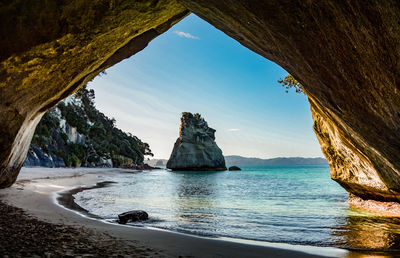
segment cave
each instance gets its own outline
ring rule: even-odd
[[[400,201],[400,195],[400,43],[400,3],[394,0],[382,1],[303,1],[297,0],[277,1],[243,1],[177,0],[129,1],[122,0],[98,1],[71,0],[67,1],[40,1],[16,0],[0,4],[1,17],[0,24],[0,134],[0,188],[8,187],[14,183],[25,158],[35,128],[44,112],[74,92],[104,70],[144,49],[150,41],[192,12],[254,52],[276,63],[293,75],[303,86],[309,101],[314,123],[314,130],[321,145],[322,150],[330,165],[331,177],[349,192],[350,196],[386,201]]]

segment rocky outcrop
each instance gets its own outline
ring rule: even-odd
[[[207,170],[211,171],[218,170],[226,170],[225,161],[221,150],[217,145],[215,141],[215,130],[209,127],[206,121],[202,118],[200,114],[192,114],[188,112],[183,112],[181,119],[181,123],[179,137],[175,144],[170,158],[167,163],[166,167],[173,170]]]
[[[109,167],[118,166],[142,164],[145,155],[153,156],[148,144],[143,142],[137,137],[131,134],[124,132],[114,125],[115,121],[102,113],[95,106],[95,93],[93,89],[89,90],[84,86],[78,90],[77,94],[74,94],[62,101],[55,107],[47,111],[36,128],[24,166],[65,167],[76,167],[80,166],[87,167]]]
[[[242,171],[240,170],[242,169],[237,166],[230,166],[228,170],[231,171]]]
[[[28,166],[28,167],[32,166],[51,167],[65,167],[66,165],[63,159],[60,157],[52,153],[48,154],[44,152],[44,151],[33,144],[30,147],[29,152],[28,150],[27,158],[24,163],[24,166]]]
[[[331,168],[331,176],[351,193],[365,198],[400,201],[400,62],[400,4],[397,0],[343,1],[309,1],[293,0],[289,1],[273,0],[269,1],[191,0],[131,1],[41,1],[15,0],[0,5],[1,18],[0,23],[0,171],[0,187],[6,187],[13,183],[25,158],[33,131],[43,113],[106,68],[143,49],[151,39],[159,35],[188,14],[187,8],[248,48],[282,66],[302,84],[309,99],[314,121],[314,128]]]
[[[158,160],[155,164],[155,166],[164,166],[164,164],[162,160]]]
[[[331,169],[331,177],[345,188],[349,192],[362,197],[380,200],[400,200],[400,65],[400,5],[398,1],[391,0],[385,1],[374,0],[368,1],[278,1],[240,1],[180,0],[186,7],[251,50],[277,63],[295,77],[303,86],[309,100],[315,124],[314,128]]]
[[[145,163],[143,163],[139,165],[133,164],[126,165],[120,166],[118,167],[120,168],[136,170],[152,170],[161,169],[157,167],[153,167]]]
[[[168,160],[166,159],[148,159],[150,160],[145,160],[144,162],[149,165],[153,167],[156,166],[166,166],[166,164]]]
[[[0,22],[0,157],[0,188],[8,187],[14,182],[25,159],[34,130],[44,112],[94,78],[98,73],[141,50],[153,39],[167,30],[189,13],[185,7],[173,0],[145,1],[84,1],[80,0],[64,1],[53,0],[43,1],[16,0],[0,4],[1,17]]]
[[[144,221],[148,219],[148,213],[144,211],[140,210],[132,210],[134,211],[129,211],[118,215],[118,223],[123,224],[125,224],[129,222]]]

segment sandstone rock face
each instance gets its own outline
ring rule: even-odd
[[[48,0],[31,1],[27,0],[16,0],[0,4],[0,25],[0,188],[7,187],[14,182],[25,159],[34,130],[44,112],[88,82],[105,69],[141,50],[153,39],[167,30],[189,13],[185,8],[174,0],[144,1],[94,1],[72,0],[68,1]]]
[[[16,0],[0,5],[0,36],[0,135],[0,187],[6,187],[13,183],[25,158],[33,131],[43,112],[71,93],[106,68],[143,49],[148,42],[188,14],[187,8],[255,52],[277,63],[289,72],[302,84],[309,99],[315,124],[314,128],[324,153],[330,164],[331,176],[351,193],[365,198],[400,201],[400,5],[397,0],[343,1],[328,0],[324,1],[282,0],[261,1],[203,0],[180,0],[140,1],[91,1],[73,0],[69,1],[43,0],[38,1]]]
[[[324,153],[330,164],[331,177],[345,188],[349,192],[362,197],[380,200],[400,200],[400,61],[400,3],[394,0],[381,1],[377,0],[365,1],[303,1],[299,0],[285,1],[242,1],[180,0],[187,8],[253,51],[277,63],[289,72],[303,85],[309,100],[313,117],[315,122],[314,129],[321,144]]]
[[[192,114],[188,112],[183,112],[181,119],[180,134],[175,144],[170,158],[167,163],[167,168],[174,170],[206,170],[210,171],[221,170],[226,170],[225,161],[221,150],[217,145],[215,141],[215,130],[209,127],[206,121],[198,114]]]

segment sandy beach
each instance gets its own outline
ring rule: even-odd
[[[109,256],[114,255],[118,256],[189,257],[358,257],[357,253],[335,248],[299,246],[284,244],[264,243],[226,239],[207,238],[156,229],[125,226],[106,222],[86,216],[77,211],[67,209],[59,204],[57,200],[61,192],[65,192],[71,189],[84,186],[92,186],[100,182],[106,173],[119,173],[111,169],[59,169],[37,168],[23,168],[16,183],[12,187],[0,190],[0,199],[3,203],[3,221],[7,215],[18,221],[18,228],[31,228],[37,224],[55,231],[51,234],[60,235],[61,239],[65,236],[66,242],[63,246],[53,245],[54,249],[43,251],[44,247],[37,243],[42,241],[40,234],[30,242],[19,243],[18,231],[13,233],[18,235],[12,241],[6,239],[10,248],[3,247],[3,252],[12,256],[16,254],[11,250],[18,250],[12,246],[25,245],[26,254],[44,256],[58,255],[62,253],[74,256],[85,255],[100,256],[98,255]],[[78,249],[79,245],[86,245],[86,249]],[[30,231],[35,233],[35,227]]]

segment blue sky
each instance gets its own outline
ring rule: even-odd
[[[212,128],[216,129],[216,140],[225,155],[238,155],[265,158],[288,156],[316,157],[322,155],[318,142],[312,130],[312,121],[308,102],[305,96],[293,92],[287,93],[276,81],[287,75],[286,71],[270,61],[252,52],[196,16],[191,14],[164,34],[156,38],[142,51],[128,59],[106,70],[106,75],[96,77],[89,85],[96,93],[96,107],[108,116],[116,119],[118,127],[135,135],[149,144],[156,158],[168,158],[178,135],[181,113],[185,111],[201,114]]]

